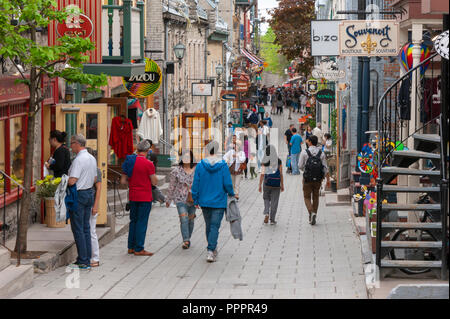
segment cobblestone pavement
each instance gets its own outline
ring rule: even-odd
[[[285,192],[281,194],[276,225],[263,225],[263,197],[257,190],[257,180],[242,180],[239,205],[241,210],[244,241],[232,239],[228,223],[224,219],[220,231],[217,263],[206,263],[206,242],[203,216],[198,210],[191,249],[182,250],[178,215],[175,208],[167,208],[156,205],[151,211],[146,243],[146,249],[156,254],[150,257],[127,255],[127,235],[121,236],[100,250],[101,267],[79,273],[79,288],[70,288],[78,275],[64,266],[50,273],[36,276],[33,287],[15,298],[210,298],[326,298],[367,298],[359,238],[355,234],[349,209],[344,207],[326,207],[322,196],[315,227],[308,224],[308,215],[302,198],[301,177],[288,175],[285,179]],[[281,136],[289,123],[285,116],[274,116],[274,127],[279,127],[281,151],[286,151]]]

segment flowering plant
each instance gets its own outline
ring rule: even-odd
[[[55,197],[54,196],[57,188],[61,181],[60,177],[56,178],[55,179],[53,175],[47,175],[44,179],[36,181],[37,191],[37,195],[41,198]]]

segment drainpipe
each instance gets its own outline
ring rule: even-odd
[[[170,143],[169,122],[168,98],[168,88],[167,73],[163,78],[163,97],[164,119],[164,138],[167,143]],[[164,59],[165,63],[167,62],[168,58],[168,49],[167,51],[168,43],[168,32],[167,21],[163,19],[164,25]],[[165,153],[168,154],[170,153],[170,150],[166,144],[164,144]],[[165,69],[166,71],[166,66]]]
[[[205,31],[205,43],[204,62],[204,75],[205,81],[207,78],[207,65],[208,47],[207,47],[209,32],[209,26],[208,26]],[[208,113],[207,99],[207,96],[205,96],[204,99],[204,112],[207,113]]]

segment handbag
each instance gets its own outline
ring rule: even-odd
[[[244,163],[241,163],[239,167],[239,171],[241,172],[247,169],[247,165],[244,161]]]

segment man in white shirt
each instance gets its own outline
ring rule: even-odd
[[[71,137],[71,148],[77,155],[68,171],[69,177],[68,186],[76,186],[77,194],[77,209],[74,211],[69,211],[71,223],[71,227],[77,248],[78,256],[76,261],[71,267],[85,270],[90,268],[90,262],[92,251],[91,245],[90,222],[90,217],[94,201],[94,185],[97,179],[97,161],[86,149],[86,140],[83,135],[78,134]]]
[[[231,177],[236,198],[239,199],[239,193],[240,183],[242,175],[243,169],[240,168],[241,164],[245,163],[246,159],[244,151],[242,151],[241,142],[236,139],[236,135],[233,135],[232,142],[232,148],[223,156],[223,160],[227,163],[230,170]]]
[[[318,139],[318,146],[321,147],[323,142],[323,133],[321,129],[321,124],[319,121],[316,125],[316,127],[312,130],[312,134],[316,136]]]

